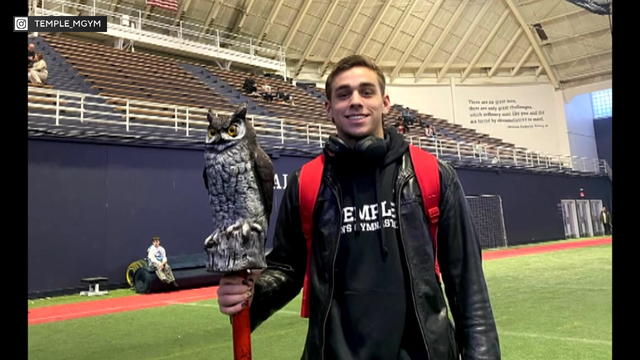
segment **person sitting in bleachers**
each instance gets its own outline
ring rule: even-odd
[[[414,119],[413,115],[410,110],[409,107],[405,107],[402,111],[401,114],[405,127],[406,127],[410,126],[414,124]]]
[[[35,84],[45,84],[48,77],[47,63],[45,62],[43,54],[39,52],[35,54],[35,60],[32,66],[28,71],[28,81]]]
[[[276,89],[275,98],[277,103],[281,104],[285,103],[286,96],[285,92],[280,89],[280,87],[277,87]]]
[[[408,132],[410,131],[410,125],[408,121],[401,115],[398,122],[402,125],[405,131]]]
[[[272,91],[271,87],[265,80],[260,87],[260,94],[264,100],[269,102],[273,101],[274,97],[274,95]]]
[[[275,97],[277,103],[280,104],[287,104],[295,106],[295,104],[293,100],[293,96],[288,93],[284,92],[279,86],[276,90]]]
[[[28,46],[28,69],[31,69],[35,60],[35,54],[36,56],[35,48],[35,44],[33,43],[29,43]]]
[[[426,137],[431,137],[435,138],[436,137],[436,133],[435,128],[433,125],[429,124],[427,124],[424,132]]]
[[[256,80],[255,79],[254,75],[250,75],[252,76],[245,78],[243,86],[243,90],[248,94],[253,94],[257,92]]]

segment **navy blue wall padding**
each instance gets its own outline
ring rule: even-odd
[[[576,176],[526,173],[521,171],[505,170],[500,171],[481,169],[456,169],[466,195],[475,195],[488,194],[501,196],[508,246],[532,243],[564,238],[564,231],[561,208],[559,206],[561,199],[579,199],[580,188],[584,189],[586,199],[602,199],[604,206],[611,207],[611,182],[608,177],[598,176]]]
[[[203,184],[202,173],[204,158],[202,150],[161,148],[72,142],[37,139],[28,139],[28,296],[67,289],[84,289],[80,279],[87,277],[104,276],[109,278],[108,285],[124,285],[126,270],[130,263],[145,256],[153,236],[159,236],[170,257],[203,252],[204,239],[211,233],[211,217],[207,194]],[[605,205],[611,205],[611,183],[608,177],[555,175],[481,169],[457,169],[467,195],[494,194],[502,197],[507,238],[510,245],[564,238],[563,223],[558,205],[561,199],[578,199],[579,188],[584,188],[586,198],[603,200]],[[274,224],[288,175],[310,158],[282,156],[273,160],[277,178],[270,224]],[[270,226],[267,249],[271,247],[274,226]]]
[[[62,290],[69,291],[85,288],[80,278],[96,276],[107,276],[110,284],[126,284],[126,269],[131,262],[146,256],[146,250],[151,244],[151,236],[159,236],[169,256],[203,252],[204,239],[210,234],[212,223],[207,193],[202,178],[204,155],[202,150],[161,148],[30,139],[28,143],[28,290],[31,295]],[[276,212],[288,173],[304,162],[307,158],[287,157],[273,161],[278,173],[280,189],[275,189],[273,210],[270,223],[275,222]],[[56,271],[50,271],[50,263],[56,264]],[[272,236],[274,228],[270,227],[269,232]]]

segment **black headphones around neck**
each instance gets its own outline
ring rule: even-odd
[[[374,160],[383,158],[387,152],[387,140],[371,135],[364,138],[356,142],[353,146],[349,145],[337,136],[331,135],[326,144],[327,150],[337,155],[340,154],[349,154],[353,155],[357,154],[361,154],[370,159],[374,159]]]

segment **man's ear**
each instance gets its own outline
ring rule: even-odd
[[[333,117],[331,113],[331,105],[329,101],[325,101],[324,103],[325,109],[327,116],[327,117],[331,122],[335,124]]]
[[[389,95],[387,94],[386,93],[383,97],[383,106],[384,106],[383,110],[383,114],[385,114],[389,113],[391,107]]]

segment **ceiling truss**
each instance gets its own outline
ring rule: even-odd
[[[143,19],[164,22],[170,26],[182,25],[198,29],[201,37],[218,31],[252,40],[252,44],[280,47],[285,53],[287,77],[322,83],[332,65],[344,54],[361,54],[372,58],[383,70],[391,83],[417,82],[428,84],[441,84],[445,78],[455,78],[457,84],[487,83],[526,82],[548,83],[557,88],[611,79],[611,15],[596,15],[581,7],[559,0],[287,0],[182,0],[176,13],[147,6],[145,0],[100,0],[106,2],[106,8],[115,12],[139,10]],[[68,0],[80,4],[90,1]]]

